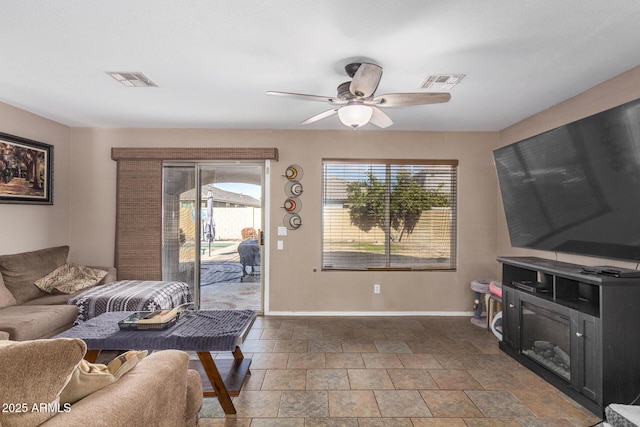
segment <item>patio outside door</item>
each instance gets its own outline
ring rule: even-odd
[[[265,164],[253,162],[179,163],[171,162],[163,166],[163,280],[174,280],[188,283],[192,290],[197,307],[203,309],[251,309],[263,313],[263,249],[261,232],[264,228],[263,187]]]

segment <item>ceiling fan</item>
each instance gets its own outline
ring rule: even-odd
[[[301,124],[306,125],[331,116],[337,114],[344,125],[356,129],[370,122],[376,126],[383,128],[390,127],[393,123],[390,117],[380,108],[422,105],[448,102],[452,96],[448,93],[438,92],[393,93],[374,96],[382,75],[382,67],[372,63],[363,62],[361,63],[351,63],[345,66],[345,71],[353,80],[340,84],[337,89],[337,96],[333,97],[274,91],[268,91],[266,95],[271,95],[295,98],[306,100],[326,102],[336,107],[305,119]]]

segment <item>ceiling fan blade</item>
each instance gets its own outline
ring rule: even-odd
[[[347,102],[342,100],[332,97],[304,94],[287,92],[271,91],[267,91],[266,94],[276,96],[293,98],[314,101],[326,102],[332,104],[344,104]]]
[[[382,74],[382,68],[379,66],[374,64],[363,62],[358,68],[354,76],[350,85],[350,92],[355,96],[359,98],[367,98],[373,95],[379,84]]]
[[[320,120],[331,116],[337,113],[339,108],[334,108],[336,109],[331,109],[318,114],[309,118],[302,122],[301,121],[301,125],[306,125]]]
[[[370,122],[376,126],[381,128],[385,128],[391,126],[393,122],[388,115],[378,108],[373,106],[371,106],[373,112],[371,117]]]
[[[448,102],[452,96],[448,93],[433,92],[431,93],[423,93],[418,92],[414,93],[393,93],[376,96],[371,102],[380,107],[396,107],[407,106],[422,105]]]

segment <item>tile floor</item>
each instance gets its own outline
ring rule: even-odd
[[[472,325],[468,317],[260,317],[256,320],[242,349],[244,355],[252,357],[251,372],[239,396],[232,398],[238,414],[225,417],[216,398],[206,398],[200,413],[200,426],[267,427],[381,427],[546,426],[587,427],[599,422],[598,418],[501,352],[492,333]],[[215,357],[231,357],[231,354],[219,354]]]

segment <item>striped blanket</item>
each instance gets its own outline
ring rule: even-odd
[[[188,284],[182,282],[166,281],[142,281],[126,280],[93,287],[71,299],[66,303],[78,305],[78,321],[85,321],[106,312],[123,311],[151,311],[162,309],[172,308],[185,303],[194,301]]]

